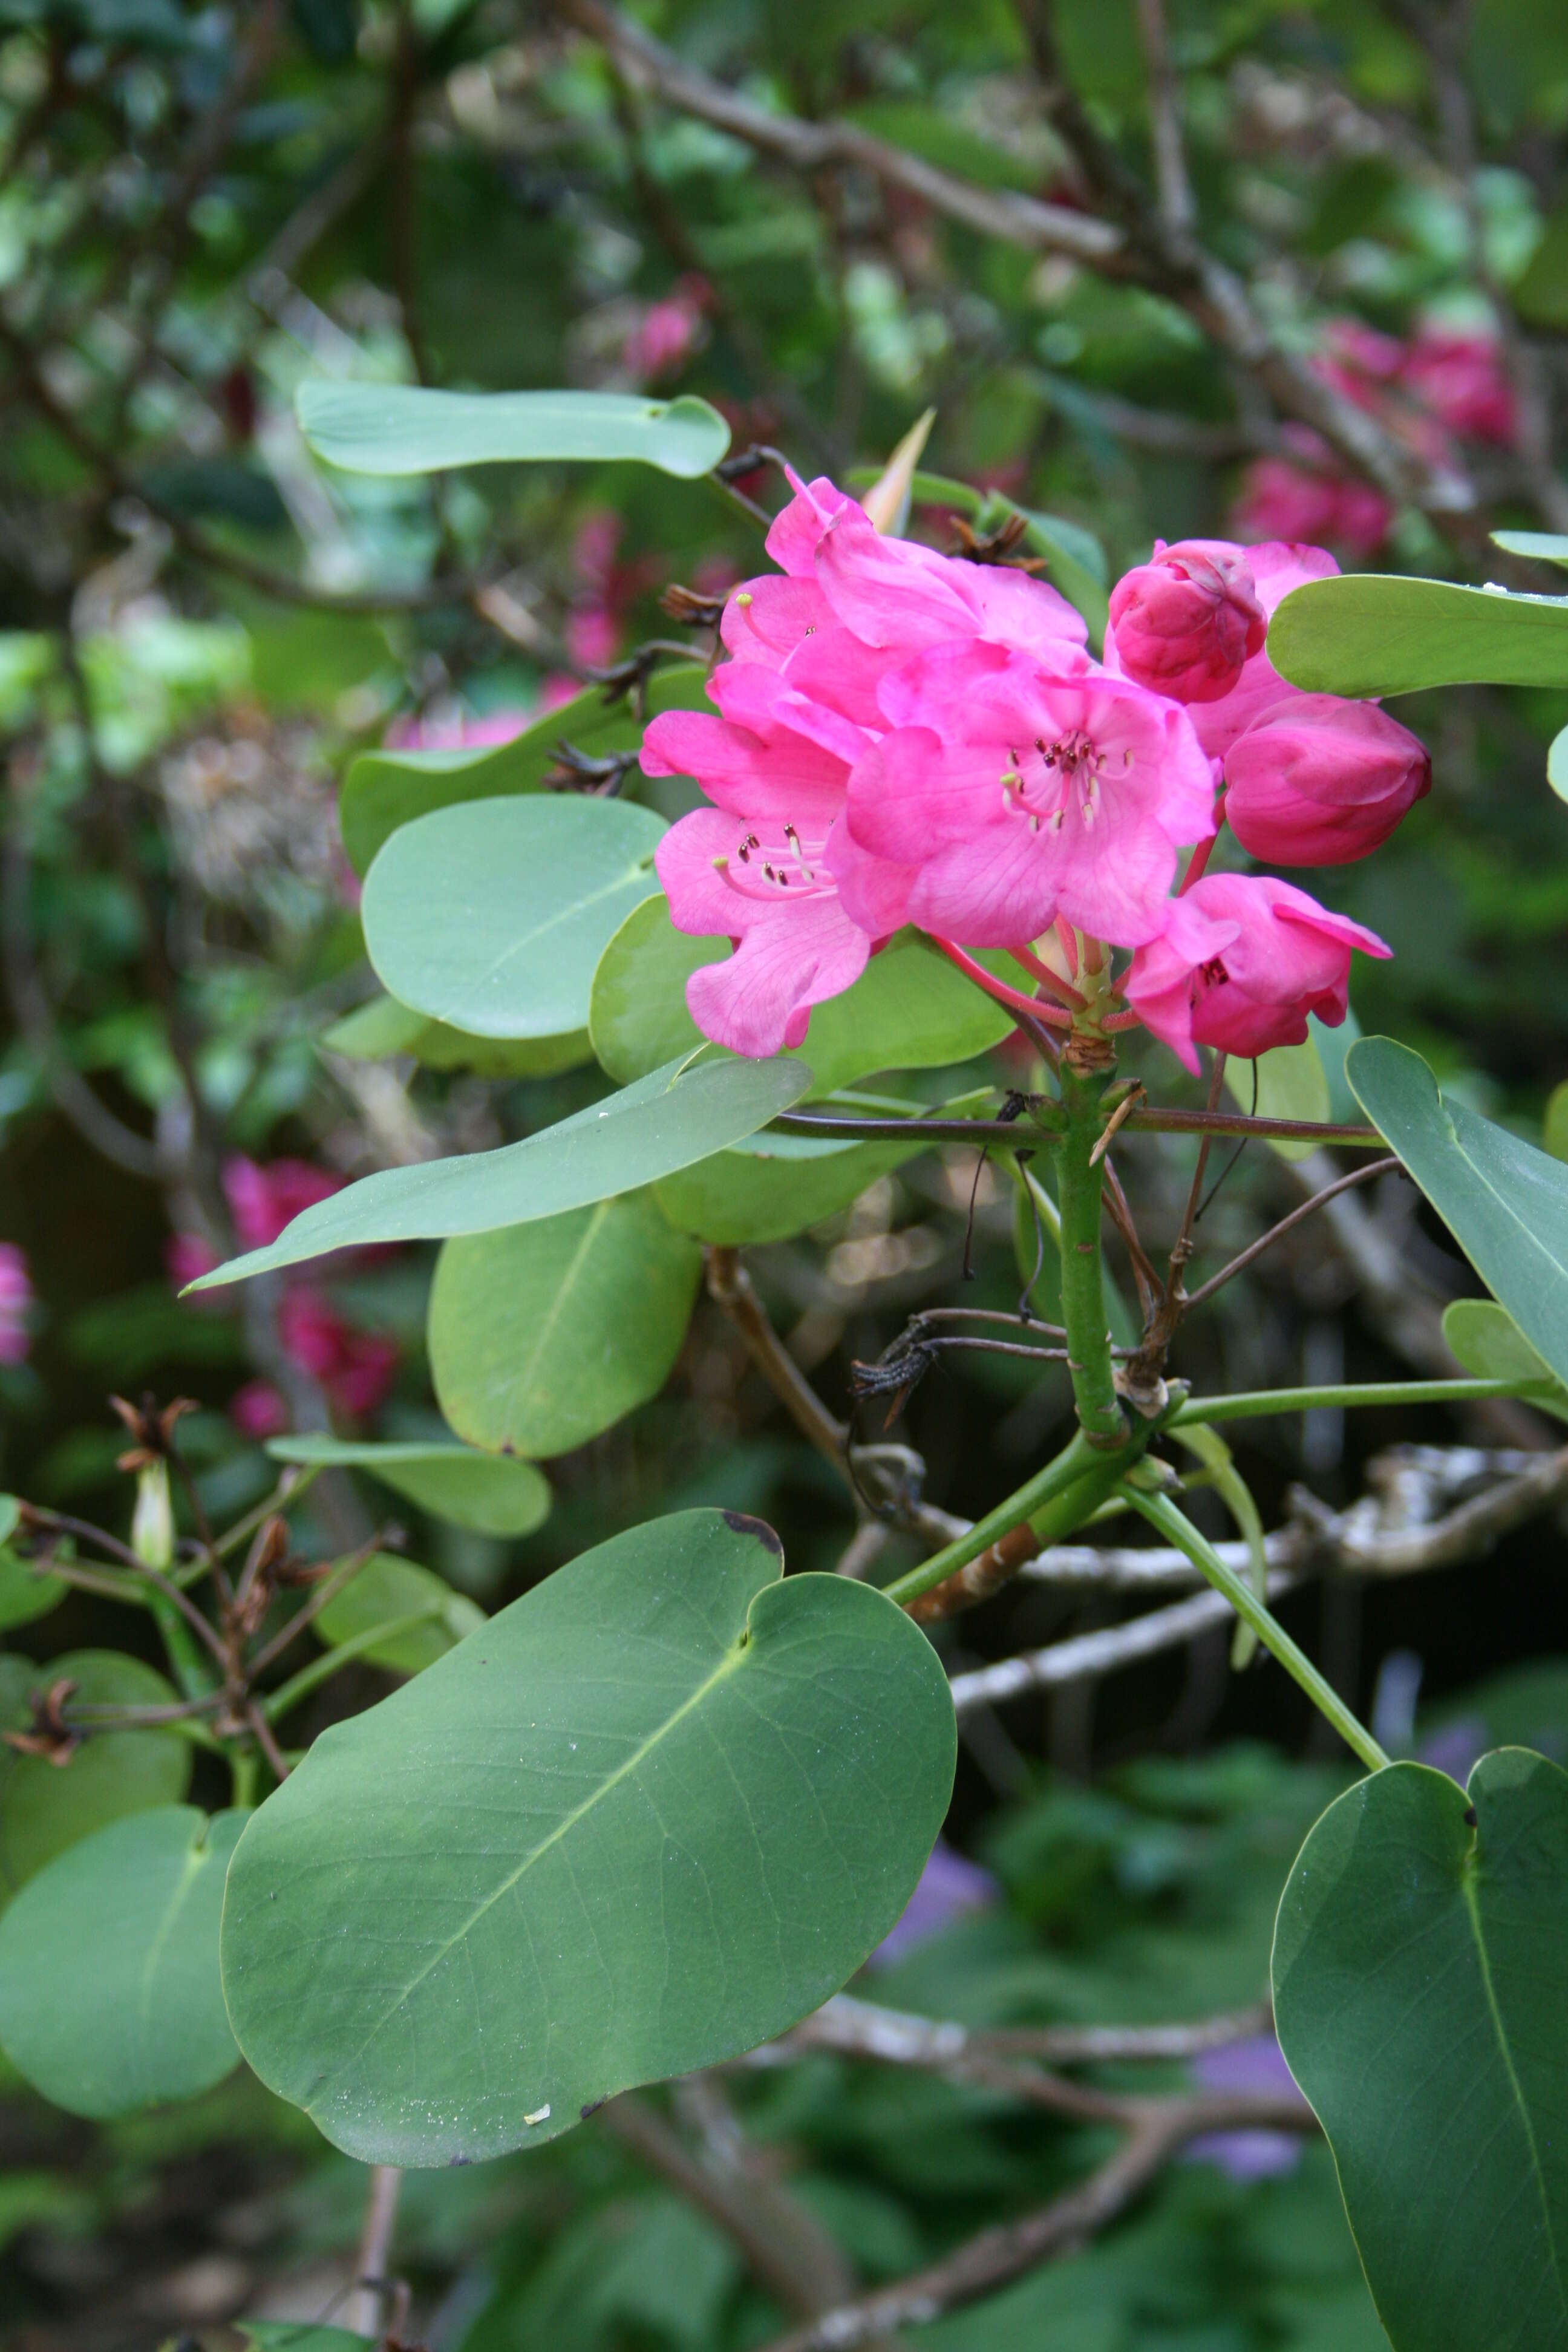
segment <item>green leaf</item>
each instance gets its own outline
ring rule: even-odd
[[[329,1649],[361,1641],[382,1626],[391,1627],[423,1612],[427,1620],[365,1644],[362,1654],[370,1664],[409,1675],[423,1672],[488,1620],[479,1606],[427,1569],[388,1553],[374,1553],[358,1572],[321,1611],[313,1622],[318,1637]]]
[[[829,1094],[877,1071],[946,1066],[975,1058],[1012,1033],[1014,1018],[917,935],[906,932],[878,954],[848,991],[813,1009],[807,1040],[799,1050],[814,1070],[813,1095]],[[671,924],[666,899],[651,896],[630,915],[606,946],[594,978],[588,1025],[595,1052],[608,1073],[623,1084],[702,1042],[684,1000],[690,973],[729,952],[726,940],[684,935]]]
[[[634,1193],[500,1232],[447,1242],[440,1254],[430,1295],[428,1344],[432,1378],[443,1415],[470,1443],[497,1454],[549,1457],[583,1444],[662,1389],[683,1343],[701,1272],[701,1252],[673,1229],[646,1193]]]
[[[514,1537],[532,1532],[547,1517],[552,1498],[546,1480],[527,1463],[498,1460],[494,1455],[437,1440],[380,1442],[342,1440],[322,1433],[307,1433],[269,1440],[266,1450],[274,1459],[289,1463],[361,1468],[432,1516],[497,1537]]]
[[[463,803],[433,812],[400,828],[379,852],[365,881],[362,909],[367,950],[377,975],[400,1003],[474,1035],[552,1039],[586,1026],[594,971],[607,943],[631,909],[659,889],[652,861],[666,823],[653,812],[627,802],[537,794]]]
[[[1549,1155],[1561,1161],[1568,1161],[1568,1079],[1557,1084],[1548,1098],[1542,1123],[1542,1145]]]
[[[1464,1299],[1452,1302],[1442,1316],[1443,1337],[1453,1356],[1465,1370],[1483,1379],[1552,1381],[1551,1370],[1504,1308],[1490,1300]],[[1556,1381],[1552,1393],[1531,1399],[1537,1409],[1568,1421],[1568,1388]]]
[[[1509,530],[1489,533],[1492,542],[1505,551],[1527,559],[1568,567],[1568,538],[1559,534]]]
[[[188,1287],[206,1288],[311,1258],[336,1248],[486,1232],[555,1214],[642,1186],[742,1139],[802,1097],[813,1077],[805,1065],[782,1060],[753,1062],[714,1053],[693,1065],[675,1060],[624,1090],[521,1142],[482,1153],[378,1171],[300,1213],[273,1244],[237,1258]]]
[[[1232,1055],[1226,1063],[1226,1087],[1242,1112],[1268,1118],[1323,1122],[1330,1118],[1331,1096],[1328,1077],[1315,1040],[1310,1035],[1302,1045],[1272,1048],[1249,1063]],[[1286,1160],[1300,1160],[1317,1148],[1313,1143],[1271,1141],[1271,1148]]]
[[[996,500],[1001,510],[1023,513],[1027,523],[1024,542],[1043,560],[1049,583],[1085,619],[1094,651],[1102,646],[1109,615],[1105,560],[1102,549],[1093,536],[1059,518],[1015,506],[1011,500]]]
[[[625,698],[614,699],[595,686],[543,715],[507,743],[490,749],[413,751],[381,750],[362,753],[352,761],[340,797],[340,824],[344,849],[356,873],[363,877],[385,840],[402,824],[436,808],[482,799],[536,793],[561,764],[557,747],[563,740],[595,757],[637,748],[644,730]],[[675,666],[655,674],[645,698],[649,716],[671,709],[712,709],[705,690],[709,673],[703,666]]]
[[[545,1076],[576,1067],[594,1058],[586,1028],[551,1037],[522,1039],[493,1039],[474,1035],[426,1017],[382,992],[337,1022],[319,1036],[322,1048],[351,1059],[376,1060],[406,1054],[426,1066],[440,1070],[466,1068],[486,1077]]]
[[[184,1795],[191,1770],[192,1748],[176,1732],[161,1728],[126,1728],[91,1732],[62,1767],[0,1745],[0,1904],[58,1855],[110,1821],[177,1801]],[[0,1729],[26,1731],[31,1720],[30,1695],[64,1679],[75,1684],[72,1706],[172,1705],[178,1696],[163,1675],[140,1661],[116,1652],[84,1650],[52,1658],[43,1666],[16,1655],[0,1656]]]
[[[78,2115],[104,2119],[194,2095],[216,2084],[240,2062],[226,2010],[218,1966],[218,1934],[226,1869],[247,1817],[237,1810],[209,1817],[194,1807],[171,1803],[113,1822],[76,1843],[34,1877],[0,1919],[0,2044],[20,2074],[55,2105]]]
[[[1394,1041],[1382,1037],[1360,1039],[1347,1056],[1346,1072],[1358,1100],[1449,1228],[1490,1289],[1559,1379],[1568,1378],[1568,1168],[1449,1097],[1440,1096],[1433,1074],[1418,1055]]]
[[[0,1541],[0,1629],[6,1629],[31,1622],[51,1612],[65,1597],[69,1588],[63,1579],[46,1570],[13,1550],[8,1544]]]
[[[1548,782],[1554,793],[1562,799],[1568,802],[1568,728],[1563,728],[1554,738],[1549,748],[1546,771]]]
[[[20,1522],[21,1507],[19,1498],[10,1494],[0,1494],[0,1544],[7,1543]]]
[[[341,383],[310,378],[297,389],[296,409],[302,434],[316,455],[346,470],[384,476],[420,474],[489,462],[637,460],[680,478],[695,478],[710,471],[730,447],[730,426],[707,402],[687,394],[668,403],[634,394],[565,390],[498,394],[467,394],[410,386]]]
[[[364,2352],[365,2336],[336,2326],[303,2322],[235,2319],[230,2325],[260,2352]]]
[[[1499,1748],[1479,1760],[1464,1792],[1441,1772],[1401,1762],[1366,1779],[1332,1804],[1307,1838],[1280,1902],[1272,1963],[1276,2018],[1282,2050],[1331,2144],[1350,2218],[1379,2314],[1397,2352],[1561,2352],[1568,2344],[1568,2135],[1562,2129],[1568,2088],[1568,1774],[1523,1748]]]
[[[388,1701],[328,1730],[248,1826],[231,1864],[223,1930],[224,1978],[237,2041],[264,2083],[310,2112],[331,2141],[364,2160],[427,2166],[488,2157],[553,2137],[620,2088],[721,2062],[783,2031],[845,1981],[899,1918],[948,1805],[956,1748],[951,1704],[936,1654],[910,1620],[871,1587],[832,1576],[782,1577],[778,1540],[756,1521],[700,1510],[637,1527],[555,1573]]]
[[[919,1137],[907,1142],[845,1143],[826,1139],[772,1134],[757,1137],[660,1181],[653,1188],[660,1208],[672,1224],[705,1242],[723,1245],[766,1243],[794,1236],[848,1206],[880,1175],[900,1167],[927,1147]]]
[[[1479,682],[1510,685],[1568,686],[1568,601],[1392,575],[1342,575],[1309,583],[1283,599],[1268,626],[1268,656],[1281,674],[1302,688],[1355,697],[1388,696],[1443,685]]]

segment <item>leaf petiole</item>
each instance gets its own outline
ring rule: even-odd
[[[1555,1392],[1552,1381],[1476,1378],[1382,1382],[1331,1384],[1197,1399],[1185,1403],[1172,1418],[1171,1427],[1297,1412],[1313,1409],[1426,1403],[1459,1403],[1501,1398],[1529,1399]]]

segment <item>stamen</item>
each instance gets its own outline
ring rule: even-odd
[[[749,608],[755,599],[750,592],[738,592],[734,600],[738,607],[742,609]]]

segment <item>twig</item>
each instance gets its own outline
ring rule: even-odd
[[[748,2179],[733,2165],[722,2171],[700,2162],[647,2100],[628,2092],[610,2101],[601,2112],[604,2126],[660,2179],[715,2223],[737,2246],[757,2280],[789,2310],[809,2319],[845,2293],[843,2259],[815,2219],[776,2186]]]
[[[1196,221],[1196,210],[1185,162],[1180,120],[1180,82],[1172,62],[1163,0],[1137,0],[1140,32],[1147,66],[1152,138],[1161,209],[1166,229],[1173,238],[1186,239]]]
[[[366,2205],[355,2260],[355,2292],[344,2306],[342,2324],[346,2330],[380,2339],[385,2299],[392,2284],[389,2274],[393,2238],[402,2181],[402,2169],[388,2164],[371,2167]]]
[[[1384,1139],[1373,1128],[1188,1109],[1145,1107],[1129,1114],[1123,1131],[1239,1138],[1351,1146],[1384,1151]],[[1033,1130],[1022,1121],[932,1117],[862,1117],[802,1111],[780,1112],[771,1123],[771,1131],[866,1139],[914,1136],[931,1141],[1029,1143]],[[1048,1123],[1039,1130],[1053,1140],[1058,1130]]]
[[[780,1340],[736,1249],[714,1245],[707,1252],[707,1286],[710,1295],[733,1323],[752,1360],[805,1436],[847,1477],[848,1426],[830,1414]]]
[[[243,1716],[279,1786],[289,1777],[290,1768],[262,1711],[253,1701],[244,1707]]]
[[[1187,1295],[1184,1305],[1186,1312],[1205,1302],[1250,1264],[1337,1195],[1389,1173],[1403,1172],[1402,1164],[1395,1156],[1388,1156],[1349,1172],[1318,1192],[1275,1224],[1195,1291]]]
[[[972,2057],[1032,2060],[1056,2064],[1095,2063],[1127,2061],[1166,2062],[1196,2054],[1268,2031],[1271,2014],[1267,2002],[1192,2021],[1133,2027],[1058,2027],[984,2030],[896,2011],[845,1994],[837,1994],[786,2034],[750,2053],[741,2063],[749,2068],[789,2063],[804,2050],[817,2049],[940,2072]]]
[[[368,1538],[322,1581],[310,1598],[247,1663],[247,1676],[252,1682],[264,1672],[362,1569],[376,1550],[387,1542],[391,1530],[385,1526]]]

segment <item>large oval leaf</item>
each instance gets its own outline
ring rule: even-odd
[[[319,1042],[325,1050],[353,1059],[373,1061],[404,1054],[435,1070],[468,1069],[486,1077],[541,1076],[556,1075],[594,1059],[586,1028],[548,1036],[516,1039],[489,1038],[471,1034],[413,1011],[386,993],[380,993],[321,1032]]]
[[[0,1542],[0,1629],[6,1629],[34,1621],[57,1607],[69,1590],[64,1579],[15,1551],[7,1543]]]
[[[72,1846],[33,1879],[0,1918],[0,2045],[24,2077],[58,2106],[91,2118],[110,2117],[195,2095],[221,2080],[240,2060],[226,2011],[218,1966],[218,1937],[225,1871],[247,1815],[234,1810],[212,1818],[190,1806],[168,1804],[114,1822]]]
[[[232,1260],[187,1287],[212,1287],[344,1247],[486,1232],[553,1214],[633,1190],[741,1140],[802,1097],[812,1083],[810,1068],[790,1060],[754,1062],[711,1053],[694,1066],[675,1060],[633,1086],[517,1144],[483,1153],[378,1171],[300,1213],[273,1244]]]
[[[665,821],[634,803],[535,794],[468,803],[434,812],[399,829],[378,854],[364,885],[362,910],[367,949],[377,975],[399,1003],[477,1036],[551,1038],[586,1026],[594,972],[603,950],[626,915],[658,887],[652,862]]]
[[[1280,1902],[1272,1963],[1277,2025],[1288,2063],[1327,2131],[1372,2293],[1396,2352],[1561,2352],[1568,2344],[1568,1774],[1528,1750],[1505,1748],[1480,1759],[1464,1792],[1442,1772],[1400,1763],[1365,1780],[1331,1806],[1306,1840]]]
[[[820,1138],[769,1135],[749,1140],[661,1181],[653,1188],[660,1207],[671,1224],[710,1244],[728,1245],[765,1243],[793,1236],[850,1205],[878,1177],[903,1164],[926,1147],[919,1137],[908,1142],[844,1143]]]
[[[1268,656],[1282,675],[1302,688],[1355,697],[1388,696],[1434,687],[1470,682],[1533,686],[1568,686],[1568,601],[1392,575],[1352,574],[1310,582],[1283,599],[1268,626]]]
[[[348,1441],[322,1433],[302,1433],[268,1441],[267,1452],[275,1459],[294,1464],[361,1468],[431,1515],[496,1537],[521,1537],[542,1524],[551,1508],[552,1494],[545,1478],[529,1464],[498,1459],[494,1454],[439,1440]]]
[[[386,476],[419,474],[482,463],[552,460],[593,461],[637,460],[685,479],[705,475],[722,458],[730,444],[730,426],[708,403],[689,394],[667,403],[636,394],[573,390],[470,394],[414,386],[343,383],[310,378],[299,386],[296,411],[305,439],[317,455],[345,470]]]
[[[917,935],[909,932],[874,957],[851,989],[813,1009],[807,1040],[799,1052],[811,1061],[815,1094],[830,1093],[879,1070],[941,1066],[974,1058],[1011,1033],[1014,1018]],[[664,898],[651,897],[626,919],[606,947],[594,977],[589,1023],[594,1050],[607,1071],[624,1084],[701,1041],[686,1004],[684,987],[692,971],[729,953],[726,940],[689,936],[675,930]]]
[[[561,765],[557,747],[563,740],[594,756],[637,749],[644,729],[626,698],[613,699],[595,687],[549,711],[515,738],[495,748],[419,751],[378,750],[359,754],[351,763],[340,797],[340,825],[346,855],[362,878],[383,844],[397,827],[435,808],[478,799],[535,793]],[[652,677],[644,698],[648,716],[670,709],[711,709],[706,692],[709,671],[702,666],[675,665]]]
[[[906,1616],[869,1587],[827,1575],[782,1579],[778,1540],[756,1522],[701,1510],[637,1527],[563,1569],[384,1704],[329,1730],[250,1823],[231,1864],[223,1928],[223,1971],[237,2039],[264,2082],[310,2112],[330,2140],[363,2159],[420,2166],[485,2158],[553,2137],[620,2088],[722,2061],[784,2029],[844,1982],[901,1914],[948,1804],[956,1748],[952,1706],[936,1654]]]
[[[86,1736],[64,1766],[0,1745],[0,1904],[64,1850],[114,1820],[176,1801],[184,1795],[192,1767],[191,1745],[173,1730],[142,1727],[96,1730]],[[175,1704],[177,1695],[168,1682],[149,1665],[117,1652],[90,1650],[64,1654],[41,1665],[17,1656],[0,1656],[0,1729],[26,1731],[31,1720],[30,1695],[66,1680],[75,1685],[71,1706],[126,1707]]]
[[[669,1224],[646,1193],[636,1193],[495,1234],[449,1241],[441,1252],[430,1297],[427,1344],[437,1401],[449,1424],[473,1444],[496,1453],[549,1456],[584,1444],[663,1388],[683,1343],[702,1268],[700,1249]]]
[[[1359,1039],[1346,1057],[1346,1074],[1357,1098],[1518,1326],[1559,1379],[1568,1379],[1568,1167],[1440,1092],[1430,1068],[1413,1050],[1382,1037]]]

